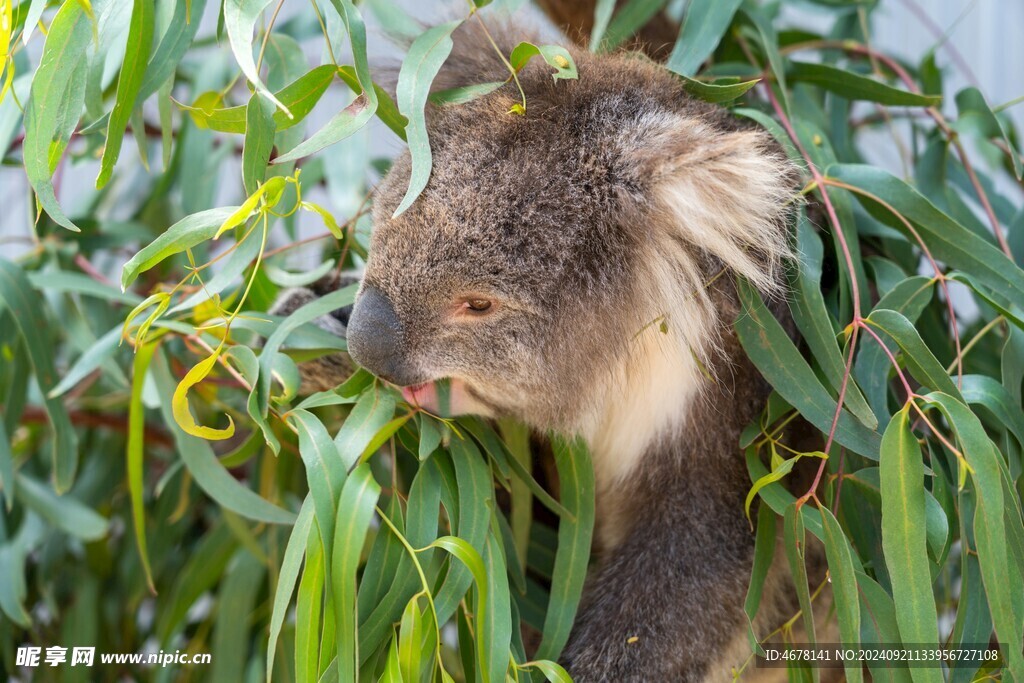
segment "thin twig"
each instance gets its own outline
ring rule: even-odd
[[[951,372],[958,362],[962,362],[962,358],[990,331],[997,325],[1005,320],[1002,315],[997,315],[994,319],[990,321],[974,335],[962,349],[959,355],[946,369],[947,374]]]
[[[256,63],[256,69],[257,75],[260,70],[269,38],[285,0],[279,0],[272,14],[268,25],[265,31]]]

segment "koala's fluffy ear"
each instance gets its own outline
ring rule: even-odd
[[[673,239],[682,239],[720,260],[723,265],[744,276],[765,293],[776,293],[780,285],[779,269],[784,260],[790,257],[790,223],[793,210],[799,201],[796,169],[768,133],[757,129],[729,129],[701,117],[661,116],[644,123],[643,128],[633,140],[637,143],[633,153],[641,178],[645,178],[649,200],[654,202],[658,229],[670,231]]]
[[[348,355],[343,353],[333,353],[298,364],[301,380],[300,393],[309,393],[332,389],[346,380],[353,372],[355,367]],[[326,294],[358,281],[358,276],[343,274],[339,276],[329,276],[307,287],[297,287],[286,290],[280,294],[269,312],[275,315],[286,316],[310,302]],[[348,306],[315,319],[313,323],[322,329],[343,338],[346,336],[346,329],[352,306]]]

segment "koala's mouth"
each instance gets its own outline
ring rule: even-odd
[[[429,410],[428,406],[437,402],[437,389],[434,382],[428,382],[424,383],[400,387],[401,394],[406,402],[412,405]]]
[[[446,378],[440,380],[398,387],[404,400],[411,405],[434,414],[447,417],[468,414],[491,416],[496,412],[491,404],[480,396],[463,380],[455,378]]]

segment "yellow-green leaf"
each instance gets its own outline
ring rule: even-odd
[[[221,440],[229,438],[234,434],[234,424],[232,418],[228,415],[228,427],[219,429],[203,426],[197,424],[190,410],[188,400],[188,390],[202,381],[210,372],[221,354],[219,347],[213,354],[198,363],[188,372],[175,389],[172,400],[172,407],[175,420],[182,430],[188,434],[210,440]]]

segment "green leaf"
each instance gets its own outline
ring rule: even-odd
[[[603,38],[611,20],[616,4],[615,0],[595,0],[594,13],[594,20],[589,42],[589,48],[591,52],[597,52],[601,47]]]
[[[27,44],[41,20],[44,11],[46,7],[46,0],[31,0],[24,18],[24,31],[21,37],[23,43]]]
[[[387,36],[394,38],[403,39],[407,43],[413,39],[422,31],[422,26],[401,6],[387,0],[363,0],[363,4],[367,6]]]
[[[173,76],[199,28],[202,23],[199,18],[203,16],[207,0],[189,0],[185,3],[177,2],[172,5],[172,15],[156,46],[152,51],[145,73],[145,77],[136,101],[143,101],[153,94]]]
[[[323,65],[314,68],[275,93],[276,98],[286,105],[292,113],[291,119],[281,111],[272,109],[272,118],[277,131],[286,130],[302,122],[317,103],[333,81],[338,69],[333,65]],[[198,125],[222,132],[241,134],[246,133],[248,105],[224,108],[206,109],[202,107],[178,105],[189,112]]]
[[[32,288],[23,271],[16,264],[0,258],[0,302],[6,305],[24,341],[38,385],[43,394],[47,416],[53,431],[52,450],[52,474],[55,491],[59,494],[66,492],[72,485],[78,465],[77,438],[68,413],[61,399],[49,397],[57,383],[57,375],[54,366],[54,350],[50,340],[50,325],[47,305]]]
[[[287,543],[278,573],[278,579],[274,591],[273,604],[269,628],[269,642],[267,648],[267,683],[271,683],[271,676],[274,670],[274,663],[278,642],[298,576],[314,519],[314,508],[312,496],[308,495],[302,505]]]
[[[466,541],[482,556],[487,555],[486,547],[492,509],[494,505],[494,491],[492,477],[483,457],[471,440],[453,440],[451,447],[451,460],[454,464],[457,494],[459,506],[457,521],[458,536]],[[459,602],[470,585],[471,577],[461,566],[451,567],[443,585],[434,598],[435,607],[439,621],[447,621],[455,611]]]
[[[799,603],[805,632],[804,636],[812,646],[817,642],[816,637],[814,617],[810,594],[806,564],[806,542],[805,529],[802,516],[795,502],[786,508],[783,518],[783,543]],[[812,670],[816,682],[818,678],[817,670]]]
[[[501,439],[492,427],[478,417],[460,417],[457,423],[459,429],[465,428],[484,451],[497,469],[501,479],[507,479],[511,474],[511,469],[507,447],[503,444]]]
[[[194,547],[181,568],[176,574],[171,590],[161,594],[156,611],[155,635],[161,646],[168,646],[172,637],[181,630],[188,611],[200,596],[214,586],[220,580],[225,568],[237,549],[238,543],[223,522],[208,532]]]
[[[937,560],[941,560],[948,549],[946,546],[949,532],[948,520],[942,506],[932,492],[925,490],[926,537],[928,549],[931,556]],[[858,505],[862,505],[878,511],[879,517],[881,513],[881,497],[880,470],[876,467],[866,467],[847,477],[850,483],[858,488]],[[871,542],[880,543],[880,537],[871,529]],[[935,482],[944,481],[940,475],[936,474]],[[853,523],[848,522],[848,528]],[[856,543],[856,539],[850,538]]]
[[[356,575],[363,545],[380,491],[380,487],[373,478],[369,464],[356,466],[345,482],[338,504],[334,535],[330,577],[336,622],[337,651],[339,682],[356,681],[358,659],[357,646]]]
[[[304,287],[312,284],[329,274],[336,265],[334,261],[329,259],[324,261],[318,266],[304,272],[290,272],[266,262],[263,265],[263,271],[271,282],[281,287]],[[329,216],[322,207],[318,207],[317,213],[323,210],[325,215]],[[337,237],[342,237],[339,228]],[[335,230],[328,228],[333,234]],[[303,201],[304,207],[307,203]]]
[[[578,79],[578,72],[574,61],[568,50],[563,47],[555,45],[538,45],[528,42],[520,42],[512,51],[509,58],[509,62],[515,71],[521,71],[534,56],[541,56],[547,64],[557,69],[553,75],[553,80],[568,79]]]
[[[316,520],[324,550],[325,557],[333,557],[333,542],[335,535],[336,506],[347,478],[347,469],[339,456],[335,446],[322,422],[314,415],[304,410],[296,409],[287,414],[287,419],[294,424],[299,436],[299,452],[306,470],[306,476],[314,505]],[[330,571],[327,572],[327,581],[331,579]]]
[[[902,352],[903,360],[911,374],[917,381],[930,388],[959,398],[960,394],[954,381],[934,356],[919,334],[913,323],[897,312],[877,308],[866,319],[868,325],[883,332],[897,342]]]
[[[106,536],[108,529],[108,521],[92,509],[84,505],[69,494],[57,495],[47,486],[19,472],[16,476],[16,495],[20,502],[55,527],[77,538],[87,541],[94,541]]]
[[[13,461],[13,455],[7,430],[2,421],[0,421],[0,491],[2,491],[5,503],[5,507],[8,513],[13,509],[14,497],[16,483],[14,466]]]
[[[247,623],[260,595],[260,590],[266,570],[263,564],[247,550],[240,548],[235,554],[219,586],[217,613],[210,645],[212,650],[220,655],[212,664],[210,670],[211,680],[229,680],[246,666],[250,639],[247,630],[238,626]]]
[[[295,617],[295,663],[297,683],[315,683],[319,677],[320,633],[321,612],[326,575],[323,547],[317,525],[310,528],[308,541],[306,547],[306,561],[299,584]]]
[[[289,324],[290,328],[286,338],[289,350],[298,351],[343,351],[347,349],[344,340],[307,321],[295,324]],[[260,319],[237,317],[232,324],[232,328],[249,330],[262,337],[269,339],[288,318],[260,313]],[[243,316],[256,315],[258,312],[243,312]],[[314,319],[320,316],[315,314]],[[343,399],[347,397],[337,397]]]
[[[420,413],[417,417],[417,423],[419,428],[418,457],[421,461],[429,457],[438,447],[441,443],[442,437],[442,429],[439,425],[439,421],[424,413]]]
[[[400,113],[397,105],[388,92],[375,83],[372,89],[377,99],[377,109],[376,114],[383,123],[402,140],[406,141],[405,127],[409,121]],[[363,92],[359,79],[353,66],[343,66],[338,68],[338,75],[357,95]]]
[[[509,520],[515,548],[520,559],[522,572],[526,571],[531,528],[533,524],[533,513],[534,495],[530,485],[526,480],[534,478],[530,472],[533,457],[529,441],[529,430],[525,426],[507,419],[499,422],[502,438],[507,447],[510,464],[515,461],[517,476],[510,481],[511,495]]]
[[[25,112],[23,154],[25,171],[39,203],[54,222],[69,230],[78,232],[79,228],[64,214],[57,200],[51,178],[57,162],[66,148],[68,141],[60,132],[61,118],[68,113],[76,122],[81,112],[65,112],[65,107],[75,98],[68,98],[68,90],[73,87],[76,68],[86,63],[86,52],[92,36],[89,19],[78,2],[67,2],[62,5],[50,25],[39,66],[33,78],[30,99]]]
[[[484,680],[501,681],[505,677],[509,664],[509,650],[512,638],[511,610],[508,577],[504,556],[501,549],[501,542],[496,538],[494,533],[488,533],[484,556],[485,570],[487,574],[489,606],[485,613],[476,615],[480,626],[477,648],[484,654],[480,669],[490,674],[482,676]]]
[[[361,660],[368,657],[384,640],[391,631],[392,624],[399,619],[407,602],[418,590],[418,578],[409,557],[402,557],[398,568],[393,577],[388,577],[391,583],[384,597],[371,603],[369,599],[373,594],[360,591],[358,600],[360,608],[359,647]],[[432,458],[420,467],[409,490],[406,527],[404,531],[408,543],[414,548],[421,548],[430,544],[437,536],[441,486],[437,463],[440,458]],[[419,553],[421,564],[429,565],[430,560],[429,553]]]
[[[860,644],[861,619],[857,580],[855,572],[859,564],[854,562],[854,553],[840,524],[826,507],[818,506],[823,517],[824,542],[836,609],[838,625],[843,645],[849,648],[858,648]],[[856,683],[863,680],[862,663],[854,661],[844,662],[848,681]]]
[[[217,240],[226,232],[242,225],[257,211],[261,217],[266,217],[269,211],[277,205],[280,201],[287,182],[283,176],[274,176],[265,182],[259,184],[255,191],[250,195],[237,210],[227,217],[214,234],[213,239]]]
[[[292,524],[296,518],[293,514],[273,504],[242,484],[229,473],[215,456],[208,442],[187,434],[176,425],[168,398],[172,395],[176,383],[171,374],[163,349],[156,351],[152,372],[159,394],[162,398],[160,407],[166,426],[172,433],[179,454],[200,488],[220,505],[249,519],[278,524]]]
[[[770,71],[777,85],[775,91],[781,103],[783,111],[789,113],[790,107],[786,74],[782,56],[779,50],[780,41],[766,8],[749,5],[740,10],[741,16],[752,25],[757,40],[766,57]]]
[[[965,644],[984,642],[991,637],[993,627],[979,562],[976,553],[966,553],[962,558],[961,581],[961,592],[957,602],[957,611],[951,640],[955,643]],[[963,541],[968,542],[973,530],[975,507],[973,500],[973,491],[966,489],[960,492],[959,503]],[[964,666],[953,669],[950,678],[951,683],[963,683],[974,680],[974,673],[978,667]]]
[[[786,75],[791,81],[808,83],[851,100],[864,100],[892,106],[929,107],[941,104],[941,96],[918,94],[895,88],[858,74],[825,64],[792,61]]]
[[[150,343],[143,346],[137,350],[133,365],[133,373],[128,413],[129,417],[128,435],[126,451],[128,485],[131,503],[136,542],[144,572],[151,591],[157,593],[153,580],[146,537],[144,499],[144,478],[143,474],[145,430],[145,411],[142,399],[144,380],[157,344]]]
[[[47,393],[50,398],[58,398],[74,387],[86,377],[112,357],[117,350],[122,337],[122,326],[118,325],[106,333],[85,351],[65,373],[58,384]]]
[[[138,96],[140,92],[146,68],[153,37],[154,25],[154,0],[133,0],[126,50],[119,74],[114,107],[109,117],[106,140],[101,161],[101,167],[96,182],[96,188],[103,188],[109,181],[118,158],[129,118],[135,109]]]
[[[123,292],[116,287],[98,281],[82,273],[52,270],[25,273],[31,283],[36,289],[79,294],[104,300],[134,305],[141,303],[142,298],[131,292]]]
[[[537,660],[522,666],[530,666],[534,667],[540,671],[550,683],[572,683],[572,679],[566,670],[561,666],[554,662],[546,660]]]
[[[452,536],[444,536],[432,542],[429,547],[440,548],[455,556],[469,571],[476,586],[476,627],[477,645],[476,650],[480,676],[485,683],[493,680],[491,671],[488,665],[488,653],[482,638],[482,634],[491,606],[489,592],[491,585],[488,581],[488,577],[484,561],[479,552],[463,539]],[[498,681],[504,680],[502,676]]]
[[[1010,157],[1015,176],[1020,181],[1024,175],[1024,165],[1021,160],[1020,154],[1016,152],[1007,128],[992,110],[980,91],[974,87],[967,87],[956,94],[956,102],[960,120],[969,118],[980,123],[982,133],[989,138],[999,138],[1011,152]]]
[[[965,272],[982,284],[1015,301],[1024,300],[1024,272],[1010,261],[998,248],[961,225],[937,208],[915,189],[884,170],[865,165],[837,164],[826,169],[828,176],[865,191],[885,202],[908,220],[923,238],[935,258]],[[913,240],[905,225],[886,208],[870,197],[857,192],[857,198],[872,215],[888,225],[896,228]]]
[[[777,481],[763,488],[759,493],[763,502],[779,515],[784,515],[788,507],[796,501],[796,497]],[[769,473],[757,452],[757,450],[753,445],[745,449],[745,456],[748,472],[752,481],[756,481]],[[799,510],[803,525],[819,538],[823,538],[824,534],[820,514],[817,509],[810,506],[805,505]]]
[[[864,617],[861,622],[862,626],[861,643],[883,643],[897,645],[901,644],[895,614],[895,608],[891,597],[878,583],[858,570],[856,574],[861,602],[861,611]],[[911,679],[909,669],[895,666],[891,662],[878,661],[868,664],[874,681],[893,683],[910,683]]]
[[[741,343],[758,369],[785,400],[799,410],[802,415],[823,433],[829,434],[836,408],[836,403],[822,385],[780,325],[767,309],[760,297],[750,284],[743,281],[738,288],[743,309],[735,323]],[[840,414],[835,436],[837,442],[870,459],[877,459],[880,439],[876,433],[868,429],[844,410]]]
[[[287,153],[274,159],[272,163],[277,164],[291,161],[307,156],[347,137],[363,127],[377,112],[380,99],[370,77],[367,56],[365,27],[361,15],[350,0],[332,0],[333,5],[345,25],[351,42],[355,72],[358,87],[353,89],[357,94],[356,100],[343,109],[310,138],[301,143]],[[346,74],[338,73],[344,78]]]
[[[259,75],[253,55],[252,43],[253,31],[258,19],[271,0],[225,0],[223,7],[223,17],[224,25],[232,51],[239,66],[246,77],[253,85],[257,94],[261,94],[292,119],[292,116],[287,107],[276,98],[265,85]]]
[[[378,679],[378,683],[403,683],[403,676],[401,670],[401,666],[398,647],[398,639],[392,639],[389,648],[384,671],[380,679]]]
[[[422,673],[426,665],[421,656],[427,654],[428,658],[432,653],[425,653],[423,645],[426,630],[432,628],[424,623],[424,615],[419,606],[420,599],[425,597],[425,593],[418,593],[410,600],[403,613],[399,629],[398,648],[398,657],[401,680],[419,681],[423,678]],[[429,606],[423,610],[429,610]]]
[[[263,431],[265,439],[276,454],[279,450],[280,444],[269,425],[266,416],[269,406],[270,391],[275,358],[281,346],[297,328],[321,316],[349,305],[353,302],[356,286],[350,285],[307,303],[292,313],[275,327],[267,339],[260,356],[258,382],[253,387],[250,397],[249,412]],[[327,337],[334,336],[326,333]]]
[[[662,8],[666,4],[664,0],[628,0],[619,7],[610,20],[601,43],[597,46],[596,51],[603,52],[610,52],[624,42],[628,40],[648,23]]]
[[[335,437],[334,442],[342,461],[346,467],[354,466],[375,437],[393,417],[395,409],[395,401],[393,395],[387,392],[369,391],[361,396]]]
[[[965,284],[986,303],[990,305],[1011,323],[1024,331],[1024,313],[1019,306],[1015,304],[1005,297],[986,287],[982,286],[973,278],[965,273],[954,271],[946,276],[951,280]]]
[[[253,195],[265,180],[267,166],[274,143],[276,128],[273,116],[273,105],[258,94],[252,94],[246,109],[246,129],[242,155],[242,169],[243,185],[248,196]]]
[[[364,617],[369,614],[369,607],[379,605],[396,577],[399,563],[404,556],[405,550],[395,534],[390,532],[390,527],[394,526],[400,533],[405,534],[405,520],[399,496],[392,496],[384,513],[390,522],[386,529],[381,527],[374,540],[366,561],[358,593],[359,614]]]
[[[944,562],[949,531],[949,524],[945,512],[933,493],[926,490],[925,494],[926,532],[927,545],[931,556],[940,567]]]
[[[224,207],[199,212],[186,217],[173,225],[129,260],[122,269],[121,284],[124,291],[141,274],[170,256],[180,253],[214,237],[220,227],[239,207]]]
[[[1005,658],[1008,663],[1008,670],[1015,679],[1024,677],[1024,655],[1015,644],[1024,641],[1024,628],[1018,616],[1024,611],[1024,595],[1018,589],[1024,582],[1020,563],[1011,557],[1010,539],[1024,537],[1019,502],[1009,487],[1004,487],[1005,464],[978,419],[966,406],[949,395],[934,392],[924,397],[927,403],[939,408],[956,433],[971,471],[970,476],[977,493],[977,508],[973,525],[979,562],[993,622]]]
[[[741,0],[692,0],[687,6],[683,26],[666,66],[671,70],[683,76],[693,76],[701,64],[712,54],[730,25]]]
[[[909,403],[893,417],[883,436],[880,464],[880,478],[882,502],[882,544],[887,565],[895,570],[890,573],[898,627],[904,643],[939,643],[936,608],[927,556],[924,486],[924,472],[920,447],[910,428],[908,417]],[[911,674],[915,683],[943,680],[938,669],[913,668]]]
[[[589,560],[595,513],[595,480],[589,452],[581,441],[567,442],[560,439],[553,443],[552,448],[561,488],[562,503],[573,516],[560,519],[558,531],[558,548],[555,560],[551,590],[541,643],[536,652],[537,659],[557,660],[566,644],[579,604]]]
[[[365,462],[380,450],[413,416],[413,412],[408,412],[389,421],[376,432],[361,454],[358,459],[359,462]]]
[[[1011,395],[1009,391],[995,379],[984,375],[963,375],[962,380],[961,396],[970,405],[982,406],[990,412],[995,418],[994,424],[998,427],[1004,428],[1012,432],[1020,445],[1024,446],[1024,411]]]
[[[776,525],[776,515],[768,505],[761,505],[758,510],[758,516],[755,537],[754,558],[750,581],[744,603],[744,609],[748,622],[748,640],[752,651],[762,652],[753,625],[759,609],[767,576],[773,563],[775,549],[777,544]]]
[[[0,608],[7,617],[14,623],[26,629],[32,625],[32,620],[24,605],[27,593],[25,574],[26,551],[13,541],[0,544],[0,571],[5,578],[0,584]],[[36,522],[38,526],[42,527],[42,522]]]
[[[397,96],[399,109],[408,119],[406,131],[412,168],[408,190],[392,216],[397,217],[411,205],[427,185],[431,172],[432,160],[425,120],[425,108],[433,80],[453,48],[451,34],[463,21],[456,20],[429,29],[419,36],[410,47],[399,74]]]
[[[761,79],[754,79],[746,81],[736,81],[728,78],[710,82],[701,81],[685,76],[679,75],[688,93],[706,102],[717,104],[723,104],[737,99],[759,83]]]
[[[770,473],[763,476],[756,480],[747,495],[744,506],[748,521],[750,520],[750,507],[756,496],[763,488],[782,479],[791,472],[794,466],[801,458],[809,456],[823,458],[827,458],[827,455],[821,452],[812,452],[808,453],[800,453],[791,458],[785,460],[776,466]]]
[[[162,162],[165,169],[169,168],[172,160],[172,153],[174,138],[171,95],[174,85],[174,77],[172,74],[159,89],[157,100],[159,121],[161,133],[161,142]]]
[[[886,426],[891,416],[888,405],[889,386],[890,376],[894,370],[882,346],[871,341],[859,344],[858,354],[854,367],[854,374],[882,428]],[[933,297],[935,281],[922,276],[914,276],[900,281],[881,298],[875,308],[897,311],[910,321],[915,323]],[[885,348],[895,353],[897,347],[894,341],[886,341],[884,336]]]
[[[451,106],[464,104],[484,96],[506,85],[506,81],[494,81],[478,84],[452,88],[431,93],[428,98],[430,104],[441,106]]]

